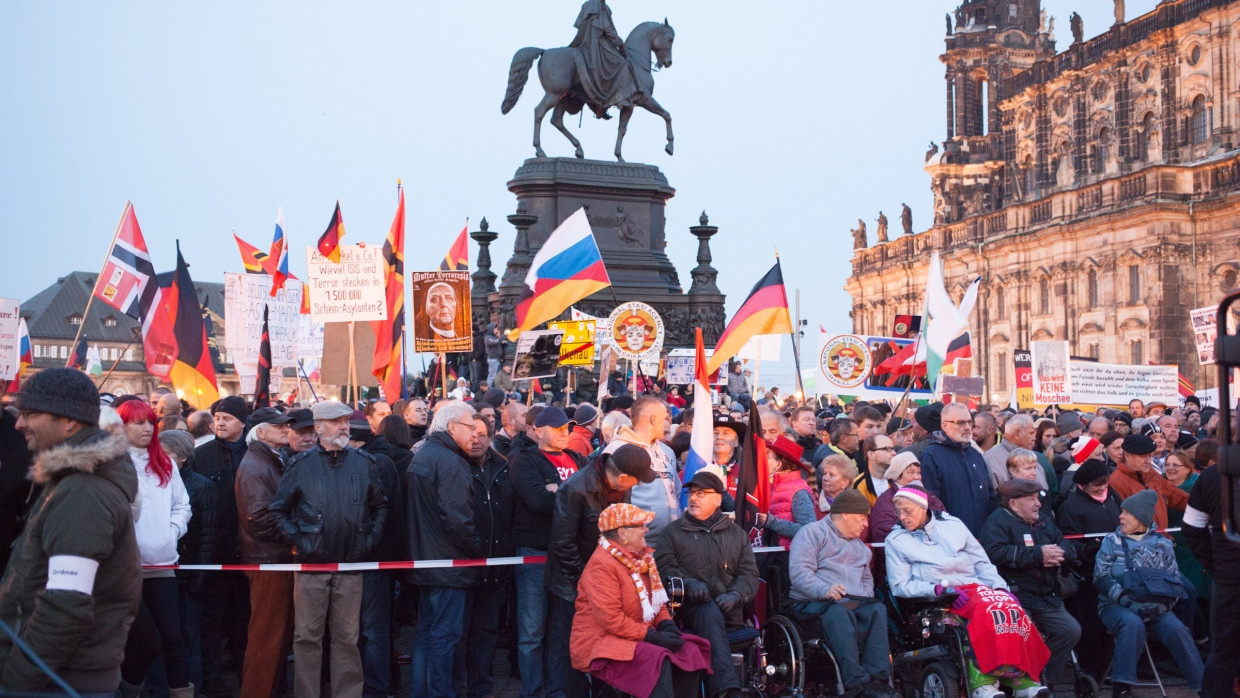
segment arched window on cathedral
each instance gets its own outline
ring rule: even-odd
[[[1097,133],[1094,151],[1095,156],[1094,163],[1094,167],[1095,173],[1101,174],[1106,172],[1107,163],[1110,158],[1110,152],[1111,130],[1103,126]]]
[[[1088,299],[1090,307],[1095,308],[1099,306],[1099,292],[1097,271],[1094,269],[1090,269],[1087,277]]]
[[[1131,351],[1130,364],[1139,366],[1144,364],[1144,359],[1143,344],[1142,340],[1132,340],[1130,347]]]
[[[1189,130],[1190,140],[1192,144],[1200,144],[1204,143],[1208,140],[1209,136],[1208,116],[1204,96],[1198,95],[1191,103],[1189,122]]]
[[[1021,171],[1023,195],[1026,198],[1031,198],[1036,189],[1036,174],[1034,162],[1032,156],[1026,156],[1021,164]]]
[[[1158,122],[1157,117],[1150,111],[1142,118],[1140,132],[1137,141],[1139,159],[1148,162],[1152,162],[1160,159],[1161,153],[1159,142]]]
[[[1040,312],[1045,315],[1050,313],[1050,291],[1049,280],[1046,278],[1042,278],[1039,282]]]
[[[1006,319],[1005,288],[999,286],[996,290],[995,302],[996,306],[996,317],[998,320],[1002,320]]]

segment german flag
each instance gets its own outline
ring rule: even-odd
[[[462,229],[439,267],[441,271],[469,271],[468,252],[468,219],[465,225]]]
[[[707,373],[713,373],[726,361],[737,354],[751,337],[766,334],[791,334],[793,329],[779,260],[756,285],[723,332],[707,365]]]
[[[317,248],[320,253],[334,263],[339,263],[341,257],[340,246],[345,233],[345,229],[342,219],[339,200],[337,203],[333,215],[326,230],[320,237],[317,243]]]
[[[272,274],[274,270],[274,263],[270,258],[269,254],[244,241],[234,232],[234,238],[239,249],[245,271],[251,274]]]
[[[217,379],[208,343],[206,327],[203,320],[203,314],[188,267],[180,251],[178,240],[177,245],[177,266],[169,287],[162,296],[178,347],[178,353],[171,368],[169,380],[180,395],[196,409],[205,409],[219,399]]]
[[[256,409],[270,406],[270,390],[272,363],[272,356],[269,332],[268,306],[264,305],[263,318],[256,378],[254,408]]]
[[[385,399],[391,402],[404,396],[403,338],[405,323],[404,295],[404,269],[405,200],[402,187],[399,191],[398,208],[383,247],[386,299],[389,314],[387,320],[371,322],[376,340],[371,373],[378,379]]]

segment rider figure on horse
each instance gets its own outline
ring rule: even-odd
[[[582,89],[585,93],[583,101],[588,104],[598,118],[608,119],[607,110],[613,106],[633,106],[639,93],[636,83],[636,77],[629,62],[623,40],[619,36],[611,17],[611,11],[604,0],[586,0],[575,23],[577,34],[569,46],[575,49],[578,75]]]

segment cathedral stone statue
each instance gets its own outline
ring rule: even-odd
[[[545,94],[534,110],[534,144],[536,157],[546,157],[540,143],[541,122],[550,110],[552,123],[574,146],[577,159],[585,157],[581,143],[563,124],[564,113],[577,114],[587,105],[598,118],[610,118],[608,110],[615,106],[619,111],[618,133],[614,153],[620,162],[623,139],[634,108],[639,106],[665,119],[667,141],[665,152],[672,154],[674,141],[670,114],[651,97],[654,89],[651,60],[653,54],[655,68],[671,67],[675,32],[667,22],[646,22],[636,26],[622,42],[617,32],[606,0],[585,0],[575,23],[576,34],[569,46],[549,49],[526,47],[516,52],[511,63],[507,90],[501,108],[505,115],[517,104],[531,68],[537,60],[539,79]]]
[[[902,203],[901,220],[903,235],[912,235],[912,215],[910,207],[906,203]]]
[[[946,29],[946,34],[950,36],[953,34],[953,22],[950,13],[945,15]]]
[[[1073,43],[1079,43],[1083,42],[1083,20],[1077,12],[1073,12],[1069,19],[1070,24],[1070,28],[1073,38]]]
[[[877,229],[876,234],[878,243],[884,243],[888,242],[888,220],[882,211],[880,211],[877,220]]]
[[[1114,0],[1114,10],[1115,24],[1123,24],[1125,20],[1125,0]]]
[[[855,250],[866,249],[867,247],[867,236],[866,225],[864,221],[858,218],[858,228],[850,230],[853,236]]]

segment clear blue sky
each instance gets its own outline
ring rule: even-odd
[[[340,198],[349,241],[380,242],[394,214],[396,178],[403,178],[408,194],[406,270],[434,269],[465,220],[487,218],[500,237],[491,249],[498,273],[511,251],[514,232],[504,218],[516,205],[504,184],[531,151],[532,109],[541,93],[534,80],[510,115],[499,114],[511,55],[522,46],[559,47],[570,41],[580,2],[466,2],[2,3],[0,9],[0,203],[5,213],[5,267],[0,296],[26,298],[71,270],[97,271],[126,200],[132,200],[158,270],[173,268],[177,237],[196,280],[220,281],[224,271],[241,271],[232,231],[266,249],[280,205],[295,249],[314,243]],[[634,114],[626,141],[625,159],[659,165],[678,192],[667,209],[668,252],[687,287],[697,245],[688,231],[704,208],[720,231],[711,248],[732,313],[779,247],[789,288],[801,288],[802,316],[831,330],[848,330],[850,300],[841,288],[850,270],[850,229],[863,216],[872,232],[880,208],[897,225],[901,201],[912,206],[916,231],[929,225],[929,178],[921,169],[926,145],[944,138],[943,15],[958,4],[936,0],[886,0],[880,3],[610,0],[621,35],[642,21],[668,19],[677,32],[672,68],[656,73],[656,97],[674,116],[676,155],[663,154],[663,122],[642,110]],[[1076,8],[1090,37],[1111,25],[1111,2],[1046,0],[1062,51],[1070,42],[1067,17]],[[590,157],[610,159],[616,122],[569,119]],[[549,155],[572,155],[568,142],[546,123],[542,140]],[[1129,0],[1129,19],[1153,8],[1157,0]],[[292,254],[292,272],[304,273],[304,254]]]

